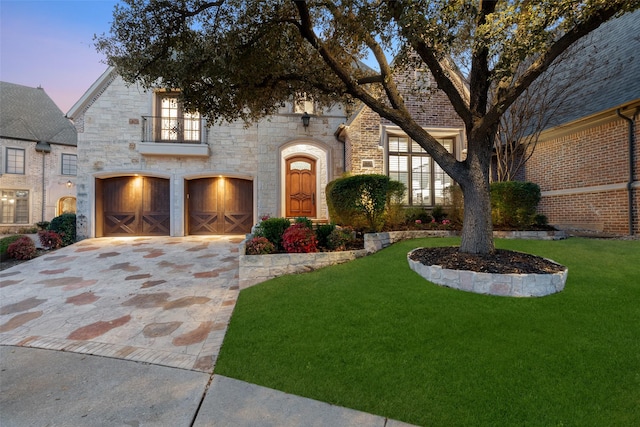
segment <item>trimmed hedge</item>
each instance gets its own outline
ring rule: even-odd
[[[328,184],[326,190],[328,206],[332,220],[339,224],[350,225],[357,229],[362,229],[366,228],[372,231],[379,231],[383,223],[388,193],[390,189],[390,178],[384,175],[374,174],[351,176],[337,179]],[[397,191],[396,185],[392,190]]]
[[[60,236],[62,240],[62,246],[67,246],[75,243],[76,239],[76,215],[73,213],[66,213],[52,219],[51,223],[49,225],[48,230],[56,232]]]
[[[254,235],[256,237],[264,237],[274,245],[277,251],[283,251],[284,249],[282,245],[282,237],[286,229],[291,226],[290,220],[286,218],[267,218],[259,223],[255,230]]]
[[[501,226],[521,228],[526,228],[536,223],[536,208],[541,199],[540,187],[536,184],[531,182],[509,181],[503,182],[495,182],[491,184],[491,194],[492,216],[494,225]]]

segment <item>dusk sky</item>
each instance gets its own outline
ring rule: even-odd
[[[111,25],[113,8],[119,1],[111,0],[77,0],[73,1],[45,0],[35,1],[23,0],[0,0],[0,80],[6,82],[32,87],[41,86],[65,114],[80,98],[107,68],[103,56],[97,53],[93,41],[94,34],[108,33]]]

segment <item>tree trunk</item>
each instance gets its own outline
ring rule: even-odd
[[[462,231],[461,252],[477,254],[490,254],[494,252],[494,248],[489,179],[489,167],[491,155],[491,150],[481,149],[471,149],[472,141],[470,141],[467,161],[468,173],[466,179],[459,183],[464,197],[464,217]]]

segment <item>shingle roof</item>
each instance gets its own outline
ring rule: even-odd
[[[554,119],[552,125],[563,124],[604,111],[619,107],[636,100],[640,99],[640,10],[622,16],[603,24],[583,40],[582,45],[583,49],[569,60],[561,63],[555,78],[573,80],[566,96],[565,105]],[[566,90],[563,83],[559,83],[563,90]],[[578,44],[575,49],[582,47]]]
[[[74,126],[65,116],[43,89],[29,87],[0,81],[0,137],[36,141],[43,141],[55,144],[77,146],[77,133]]]

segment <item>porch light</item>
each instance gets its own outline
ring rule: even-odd
[[[71,188],[72,184],[72,183],[69,179],[66,183],[67,188]]]
[[[309,126],[310,119],[310,115],[305,111],[301,118],[303,125],[305,128]]]

